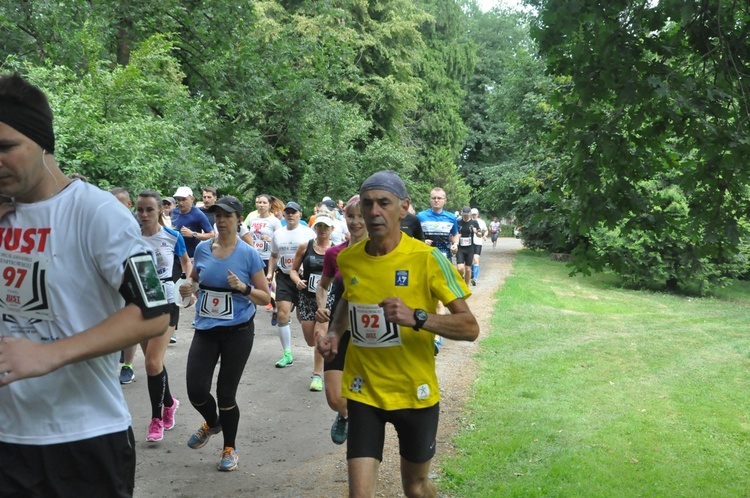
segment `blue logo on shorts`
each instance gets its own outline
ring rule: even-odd
[[[398,286],[408,286],[408,270],[397,270],[395,276],[395,285]]]

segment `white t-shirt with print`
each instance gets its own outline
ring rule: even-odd
[[[23,337],[42,343],[48,343],[77,334],[99,323],[123,307],[125,303],[118,291],[124,271],[124,264],[129,256],[150,251],[141,236],[139,228],[131,213],[112,195],[84,182],[76,181],[48,200],[30,204],[17,203],[15,211],[0,220],[0,273],[14,278],[3,280],[0,331],[1,336]],[[116,372],[118,352],[71,364],[41,377],[20,380],[0,389],[0,442],[32,445],[45,445],[76,441],[126,430],[132,422]]]
[[[278,255],[277,268],[281,270],[284,274],[289,274],[293,264],[295,254],[300,244],[305,243],[317,236],[308,226],[299,224],[295,229],[290,230],[286,227],[276,231],[274,233],[271,245],[271,252]]]
[[[180,258],[187,252],[184,240],[180,233],[170,228],[162,227],[157,233],[151,236],[143,236],[144,240],[151,246],[155,253],[155,257],[157,274],[163,285],[168,302],[172,303],[176,302],[175,295],[177,291],[172,280],[173,269],[175,257]]]
[[[269,260],[271,253],[271,241],[262,240],[264,235],[272,238],[274,233],[282,227],[280,220],[271,214],[267,217],[263,218],[255,216],[247,221],[247,227],[252,235],[254,248],[257,250],[261,259],[265,261]]]

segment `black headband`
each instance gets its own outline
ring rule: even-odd
[[[41,147],[48,152],[54,152],[55,140],[53,127],[51,118],[32,108],[20,104],[6,98],[0,98],[0,122],[5,123],[35,142]]]

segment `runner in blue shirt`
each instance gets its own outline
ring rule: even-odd
[[[431,208],[418,213],[418,217],[421,224],[425,243],[438,248],[446,257],[450,261],[452,261],[452,254],[456,252],[458,239],[458,226],[456,217],[452,214],[443,210],[447,198],[444,190],[439,187],[434,187],[430,194],[430,202]]]
[[[452,262],[452,254],[457,252],[458,246],[458,225],[456,216],[443,210],[447,198],[444,189],[435,186],[430,193],[430,209],[422,211],[417,215],[421,225],[424,237],[424,242],[438,248],[445,257]],[[435,340],[435,354],[438,354],[443,340],[442,336],[437,336]],[[436,314],[444,314],[444,304],[439,303],[436,310]]]
[[[184,238],[188,254],[192,260],[196,248],[199,242],[210,239],[214,236],[213,228],[207,217],[200,209],[193,206],[194,198],[192,190],[189,187],[183,186],[178,188],[173,197],[179,206],[171,212],[171,219],[172,227],[179,232]]]

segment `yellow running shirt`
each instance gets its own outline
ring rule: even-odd
[[[376,257],[368,255],[365,251],[367,240],[345,249],[339,254],[338,263],[345,287],[344,296],[349,302],[349,315],[352,337],[346,356],[342,382],[343,397],[386,410],[432,407],[440,400],[434,357],[434,334],[424,330],[416,331],[410,326],[401,327],[385,321],[379,303],[387,297],[400,297],[409,308],[421,308],[430,313],[435,313],[438,301],[448,304],[458,298],[466,298],[472,295],[457,271],[439,250],[410,237],[402,235],[399,245],[387,255]]]

